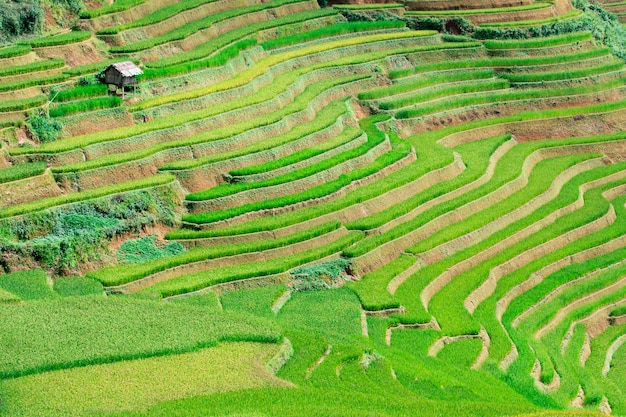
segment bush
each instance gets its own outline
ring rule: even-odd
[[[28,118],[27,127],[35,139],[42,143],[46,143],[54,141],[58,138],[62,129],[62,126],[60,122],[51,119],[47,117],[37,116]]]
[[[27,0],[10,1],[6,0],[0,0],[0,41],[5,42],[22,35],[37,34],[42,31],[45,19],[43,10],[40,2]],[[14,53],[19,56],[24,49],[13,48],[11,48],[9,54]]]
[[[340,287],[345,281],[345,271],[349,268],[351,261],[344,258],[340,258],[332,261],[300,268],[290,272],[293,279],[292,290],[297,292],[321,290]]]

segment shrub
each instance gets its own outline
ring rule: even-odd
[[[41,116],[36,116],[28,118],[27,125],[29,130],[35,139],[42,143],[46,143],[54,141],[58,138],[62,129],[61,123],[55,120]]]
[[[37,1],[23,0],[25,1],[3,1],[0,5],[0,42],[6,42],[21,35],[37,34],[42,31],[45,19],[44,13],[41,3]],[[9,56],[14,53],[20,49],[9,49]]]

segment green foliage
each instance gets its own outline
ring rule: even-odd
[[[322,290],[339,287],[345,282],[346,270],[351,266],[351,261],[344,258],[338,258],[338,259],[296,269],[290,272],[293,278],[292,290],[296,292]]]
[[[127,10],[135,6],[145,3],[146,0],[118,0],[113,3],[107,6],[102,7],[97,9],[87,10],[83,10],[79,15],[81,19],[90,19],[107,14],[115,13]]]
[[[323,38],[352,33],[386,29],[401,28],[405,26],[403,22],[397,21],[382,21],[378,22],[353,22],[339,23],[314,30],[278,38],[267,41],[260,45],[266,50],[269,50]]]
[[[136,264],[151,262],[163,258],[177,255],[185,251],[184,246],[177,242],[173,242],[165,244],[157,241],[157,236],[151,235],[135,240],[128,240],[123,243],[118,250],[118,261],[123,263]]]
[[[29,270],[31,271],[17,272],[6,275],[0,275],[0,288],[1,288],[15,295],[23,300],[31,300],[55,298],[57,294],[53,292],[47,280],[45,272],[41,270]]]
[[[37,162],[33,163],[27,163],[17,164],[7,168],[0,169],[0,183],[4,183],[34,176],[42,174],[46,168],[46,164],[43,162]]]
[[[29,118],[27,121],[27,125],[29,130],[35,139],[42,143],[54,142],[60,135],[62,128],[61,122],[46,117],[37,115]]]
[[[119,107],[121,104],[121,98],[114,96],[108,96],[106,97],[89,98],[85,100],[68,102],[64,104],[57,104],[50,107],[49,113],[50,117],[60,117],[72,114],[95,110],[109,108]]]
[[[87,31],[73,31],[49,37],[40,38],[28,41],[28,44],[35,48],[45,47],[69,44],[83,41],[91,37],[91,32]]]
[[[40,95],[30,98],[4,101],[0,103],[0,112],[5,112],[23,110],[28,109],[39,106],[47,102],[46,96],[42,95]]]
[[[47,60],[39,61],[23,65],[12,66],[8,67],[0,68],[0,76],[8,76],[40,71],[52,69],[62,67],[65,65],[65,61],[62,59],[51,59]]]
[[[104,291],[102,286],[99,282],[89,278],[83,277],[76,277],[66,278],[62,277],[57,279],[54,283],[53,289],[58,294],[63,297],[87,296],[90,295],[103,295]]]
[[[158,223],[171,224],[174,220],[175,203],[172,196],[164,190],[153,190],[129,193],[43,212],[29,214],[23,217],[4,220],[0,224],[0,228],[5,236],[0,242],[0,252],[14,253],[25,259],[32,259],[43,267],[52,268],[61,274],[69,268],[75,268],[79,263],[97,259],[108,250],[108,242],[113,236],[124,233],[138,233],[146,226]]]
[[[264,240],[226,245],[219,245],[208,247],[197,247],[175,256],[164,258],[147,263],[134,265],[122,265],[100,269],[89,273],[88,276],[101,282],[107,286],[119,285],[143,278],[152,274],[174,267],[200,261],[253,252],[258,252],[281,247],[311,239],[333,231],[340,227],[339,222],[332,222],[283,237],[269,240]]]
[[[44,12],[41,5],[38,1],[24,0],[13,1],[7,0],[0,0],[0,42],[6,42],[23,35],[29,35],[38,34],[42,31],[45,19]],[[7,48],[5,57],[16,56],[25,53],[23,48],[17,47],[11,47]]]

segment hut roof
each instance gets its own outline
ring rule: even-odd
[[[129,61],[124,62],[116,63],[109,66],[114,68],[118,71],[125,77],[130,77],[138,75],[143,74],[143,73],[134,63]]]

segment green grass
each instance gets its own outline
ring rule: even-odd
[[[495,93],[496,90],[502,90],[510,88],[508,80],[494,79],[484,79],[486,80],[468,81],[456,84],[439,84],[429,88],[417,90],[416,92],[398,97],[388,99],[380,102],[379,107],[383,110],[393,110],[417,104],[421,104],[425,102],[439,98],[462,94],[482,92]],[[398,118],[405,118],[405,112],[398,112]],[[411,109],[407,109],[407,114],[412,114]],[[455,97],[455,104],[459,99]]]
[[[248,212],[282,207],[308,200],[319,198],[337,191],[355,181],[370,175],[395,162],[406,156],[410,151],[410,145],[391,134],[391,138],[392,150],[376,159],[373,163],[342,175],[337,179],[296,194],[287,195],[282,197],[267,200],[243,205],[229,209],[219,211],[187,215],[182,218],[189,223],[210,223],[234,217]],[[366,126],[365,131],[369,134],[369,130]]]
[[[158,357],[56,371],[4,381],[0,385],[6,395],[4,400],[5,416],[21,415],[23,410],[28,410],[31,415],[46,416],[74,416],[114,410],[139,411],[166,400],[238,390],[254,389],[286,385],[275,377],[263,366],[277,349],[277,345],[269,344],[240,342],[236,343],[230,342],[194,352]],[[62,392],[58,392],[59,385],[66,387]]]
[[[406,16],[454,16],[477,15],[481,15],[499,13],[511,13],[524,11],[535,10],[551,7],[552,4],[548,2],[545,3],[539,2],[519,6],[495,8],[474,9],[454,10],[445,10],[441,11],[437,10],[431,11],[410,11],[406,12]]]
[[[398,21],[375,21],[373,22],[346,22],[338,23],[309,31],[281,37],[269,40],[260,44],[265,50],[269,50],[298,44],[324,38],[341,35],[377,30],[404,28],[405,26],[404,22]]]
[[[611,315],[614,316],[618,316],[625,315],[626,313],[626,306],[622,306],[616,308],[611,311]]]
[[[170,31],[166,34],[135,42],[120,46],[115,46],[110,48],[110,52],[115,53],[130,53],[145,50],[156,46],[175,41],[182,40],[199,31],[210,27],[215,23],[236,17],[255,12],[278,7],[289,4],[300,2],[304,0],[275,0],[269,3],[258,4],[217,13],[187,23]]]
[[[499,75],[513,83],[535,82],[569,80],[579,78],[592,76],[609,72],[619,71],[624,68],[624,63],[621,61],[616,61],[605,64],[587,68],[575,69],[566,71],[548,72],[518,73],[503,73]]]
[[[541,48],[545,48],[554,46],[565,45],[572,43],[588,41],[593,39],[593,35],[587,31],[581,32],[574,32],[561,35],[546,37],[542,37],[527,39],[503,40],[487,40],[483,43],[487,49],[520,49]]]
[[[256,142],[238,149],[234,149],[229,152],[211,155],[197,159],[193,161],[179,161],[166,164],[161,167],[162,170],[176,170],[189,169],[216,162],[270,150],[277,147],[296,141],[321,130],[327,128],[336,122],[338,118],[345,114],[347,108],[344,100],[337,100],[330,103],[318,112],[313,120],[307,123],[300,124],[284,134],[269,139]],[[282,158],[277,161],[283,160]]]
[[[192,201],[203,201],[228,196],[245,191],[259,188],[270,187],[291,182],[318,174],[351,160],[362,156],[384,141],[385,137],[375,136],[373,137],[369,136],[367,142],[353,149],[347,150],[341,153],[319,162],[290,172],[282,175],[266,179],[252,182],[242,182],[227,184],[221,184],[215,187],[199,192],[188,194],[185,200]],[[361,132],[359,129],[354,128],[350,133],[349,137],[353,139],[359,136]]]
[[[408,92],[420,88],[437,85],[443,83],[490,78],[494,77],[494,72],[490,69],[481,69],[477,70],[467,70],[449,71],[439,74],[430,74],[397,82],[390,86],[386,86],[360,93],[358,95],[358,100],[373,100]]]
[[[223,48],[209,58],[195,60],[179,64],[155,68],[144,68],[144,74],[138,76],[138,81],[149,80],[166,77],[170,77],[210,68],[221,66],[227,64],[230,60],[239,56],[240,52],[256,45],[256,39],[245,39]]]
[[[119,107],[122,103],[121,98],[114,96],[103,97],[90,98],[83,100],[73,101],[62,104],[58,104],[51,106],[49,113],[50,117],[61,117],[73,114],[78,113],[101,109]]]
[[[480,25],[481,27],[494,28],[522,27],[537,26],[559,22],[574,19],[579,17],[584,13],[578,9],[574,9],[568,13],[557,16],[541,19],[525,20],[505,22],[491,23],[485,23]]]
[[[16,90],[34,86],[40,86],[59,83],[66,81],[70,77],[65,74],[57,74],[59,75],[54,75],[36,78],[31,78],[24,80],[13,81],[11,82],[0,83],[0,92]]]
[[[333,11],[326,9],[317,9],[293,14],[261,22],[250,24],[228,32],[194,48],[189,51],[148,63],[147,67],[166,69],[173,66],[188,62],[206,58],[223,48],[236,42],[249,42],[255,39],[244,39],[250,36],[254,37],[255,32],[298,23],[306,21],[334,15]]]
[[[332,6],[336,9],[343,10],[343,9],[348,10],[368,10],[387,9],[404,8],[404,5],[400,3],[374,3],[370,4],[336,4]]]
[[[232,177],[243,177],[257,174],[268,173],[277,169],[286,167],[293,164],[298,163],[332,150],[351,142],[360,136],[361,132],[360,130],[349,125],[338,135],[317,145],[312,146],[281,158],[273,160],[260,164],[231,171],[228,173]]]
[[[96,295],[103,295],[104,291],[102,285],[98,282],[92,279],[85,277],[72,277],[70,278],[60,278],[55,281],[53,287],[55,292],[64,297],[66,297]]]
[[[142,293],[159,295],[165,297],[192,292],[218,284],[228,282],[282,273],[299,266],[339,252],[363,237],[362,232],[352,232],[324,246],[311,249],[305,252],[281,258],[271,259],[261,263],[255,262],[213,269],[210,275],[203,272],[185,275],[161,282],[142,290]]]
[[[64,69],[63,72],[71,76],[80,76],[94,73],[103,71],[107,66],[121,61],[130,61],[139,64],[138,60],[125,56],[119,56],[115,59],[106,60],[93,63],[87,64],[71,67],[73,68]]]
[[[0,112],[6,112],[23,110],[28,109],[42,105],[48,101],[45,95],[39,95],[31,98],[8,100],[0,103]]]
[[[496,68],[505,67],[514,67],[533,66],[557,64],[581,61],[611,54],[608,48],[595,48],[590,50],[568,54],[557,54],[550,56],[516,57],[490,58],[486,59],[437,61],[432,63],[423,64],[407,69],[390,71],[389,76],[391,79],[395,79],[430,71],[437,71],[449,69],[492,67]]]
[[[185,11],[193,9],[205,4],[213,3],[216,0],[183,0],[183,1],[163,7],[156,11],[126,23],[101,29],[96,32],[97,35],[107,35],[116,34],[122,31],[158,23]]]
[[[111,154],[83,162],[56,167],[51,170],[55,173],[62,173],[82,171],[143,159],[165,150],[184,147],[226,139],[253,129],[278,122],[288,115],[304,110],[312,99],[332,87],[360,80],[366,77],[357,75],[337,78],[311,85],[290,104],[275,112],[221,128],[204,132],[182,139],[159,143],[152,146],[121,154]],[[208,158],[199,158],[191,160],[185,160],[178,163],[171,163],[163,166],[163,170],[186,169],[205,164]]]
[[[27,163],[17,164],[7,168],[0,169],[0,183],[10,182],[34,176],[43,174],[46,168],[46,164],[43,162],[38,162],[34,163]]]
[[[292,59],[345,47],[375,42],[390,41],[405,38],[416,38],[435,35],[436,31],[411,31],[395,33],[370,35],[338,41],[325,42],[295,50],[273,55],[260,60],[252,67],[239,73],[231,79],[202,88],[147,100],[131,107],[131,111],[143,110],[165,104],[198,98],[209,94],[242,86],[247,84],[255,78],[265,73],[273,66]],[[334,66],[371,61],[382,58],[392,53],[404,53],[400,51],[415,50],[444,49],[451,46],[441,45],[403,48],[393,51],[383,51],[355,56],[301,68],[297,70],[300,75],[308,73],[317,69],[328,68]],[[467,43],[464,47],[472,47],[477,45]],[[455,49],[459,45],[454,44]]]
[[[5,322],[0,330],[0,358],[0,374],[4,378],[15,377],[54,370],[189,352],[212,346],[221,341],[238,341],[277,342],[280,338],[276,328],[269,323],[239,314],[226,314],[207,311],[201,307],[181,304],[166,304],[126,297],[114,297],[89,296],[85,297],[71,297],[50,301],[46,300],[32,301],[23,305],[0,305],[0,314],[12,319]]]
[[[88,39],[91,37],[92,33],[88,31],[71,31],[63,34],[47,37],[39,38],[27,41],[27,42],[32,48],[37,48],[62,45],[80,42]]]
[[[15,303],[22,301],[19,297],[1,288],[0,289],[0,304]]]
[[[67,89],[61,90],[57,92],[50,92],[49,98],[55,102],[63,102],[70,101],[78,99],[85,98],[95,97],[107,94],[108,90],[108,86],[104,84],[94,84],[96,85],[78,86]]]
[[[0,77],[16,75],[59,68],[65,66],[65,61],[62,59],[51,59],[45,60],[22,65],[11,66],[7,67],[0,68]]]
[[[453,364],[458,367],[469,368],[478,356],[482,348],[482,341],[479,339],[467,339],[463,340],[459,340],[452,343],[448,344],[438,353],[437,358],[443,362]]]
[[[135,6],[145,3],[146,0],[118,0],[112,4],[100,8],[89,10],[85,10],[81,11],[79,15],[81,19],[90,19],[107,14],[115,13],[127,10]]]
[[[43,270],[28,270],[30,271],[18,272],[6,275],[0,275],[0,287],[23,300],[51,299],[57,296],[53,291],[47,280],[47,276]]]
[[[172,182],[176,179],[170,174],[158,174],[158,175],[124,183],[111,185],[90,190],[53,197],[45,198],[30,202],[12,206],[6,208],[0,209],[0,218],[3,218],[31,213],[66,204],[70,204],[102,197],[113,194],[122,193],[139,189],[164,185]]]
[[[24,55],[29,53],[33,48],[29,45],[25,45],[20,44],[16,45],[0,48],[0,59],[5,58],[9,58]]]
[[[152,274],[174,267],[200,261],[277,248],[304,241],[323,235],[339,228],[339,222],[333,222],[299,232],[280,238],[227,245],[220,245],[208,247],[197,247],[177,255],[142,264],[113,266],[88,273],[87,277],[97,280],[106,286],[120,285],[143,278]]]
[[[402,255],[374,272],[368,273],[363,276],[361,281],[348,283],[347,286],[355,292],[359,298],[361,304],[365,310],[374,311],[400,307],[400,301],[387,291],[387,284],[393,278],[412,265],[416,261],[415,257],[408,255]]]
[[[504,89],[492,91],[488,93],[481,92],[475,93],[471,93],[459,96],[449,96],[433,102],[427,102],[423,104],[419,104],[413,107],[397,111],[395,115],[398,119],[419,117],[437,112],[477,105],[521,100],[544,99],[552,97],[561,97],[575,95],[588,94],[601,91],[606,91],[624,85],[626,79],[620,79],[599,84],[550,89],[539,88],[527,89]]]

